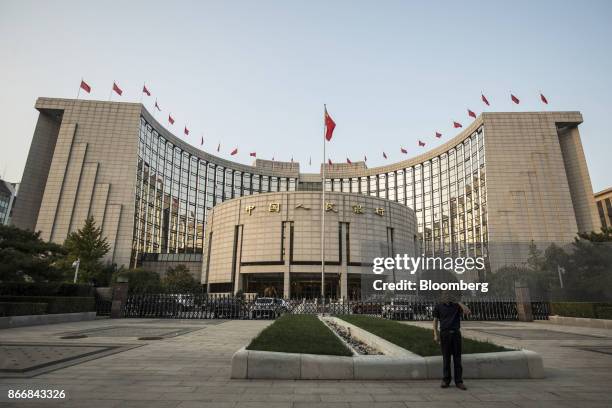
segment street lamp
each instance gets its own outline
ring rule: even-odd
[[[562,276],[566,272],[564,267],[561,267],[559,264],[557,268],[558,272],[559,280],[560,284],[560,288],[563,289],[564,287]]]
[[[77,260],[72,263],[72,267],[75,268],[74,281],[74,283],[77,283],[78,274],[80,263],[80,258],[77,259]]]

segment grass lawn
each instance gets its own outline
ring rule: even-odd
[[[314,315],[295,315],[285,314],[261,332],[249,345],[246,349],[253,350],[328,355],[351,356],[351,351],[331,332],[329,328]]]
[[[376,317],[357,315],[342,315],[338,317],[346,321],[370,332],[384,339],[416,354],[423,356],[432,356],[441,355],[440,345],[433,341],[433,330],[413,326],[399,323],[399,322]],[[464,337],[462,340],[462,353],[467,354],[506,351],[510,351],[509,349],[486,342],[468,339]]]

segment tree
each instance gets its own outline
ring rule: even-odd
[[[157,272],[147,270],[140,268],[136,268],[134,269],[126,270],[122,269],[116,272],[113,277],[113,281],[116,282],[119,277],[127,280],[130,293],[158,293],[162,292],[162,286],[159,275]]]
[[[163,284],[166,290],[166,291],[176,293],[192,292],[200,288],[201,284],[196,281],[185,265],[180,264],[175,267],[168,268],[167,272],[163,279]]]
[[[40,237],[40,233],[23,230],[13,226],[0,225],[0,282],[17,281],[33,281],[38,282],[62,280],[62,270],[57,261],[66,255],[63,247],[57,244],[43,241]]]
[[[64,246],[69,254],[66,261],[71,264],[78,259],[80,260],[79,273],[78,281],[83,282],[92,282],[97,284],[108,280],[108,270],[105,270],[100,260],[107,254],[110,249],[107,239],[103,237],[101,228],[96,226],[95,219],[91,216],[87,218],[83,227],[77,231],[69,234],[64,243]]]

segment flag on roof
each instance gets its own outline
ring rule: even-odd
[[[113,82],[113,86],[112,90],[118,94],[120,96],[121,96],[123,91],[122,90],[115,82]]]
[[[81,80],[80,87],[82,89],[88,93],[92,92],[91,91],[91,87],[83,80]]]

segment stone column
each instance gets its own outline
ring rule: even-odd
[[[111,311],[110,318],[121,318],[121,311],[124,304],[126,303],[128,294],[128,281],[121,282],[119,281],[113,285],[113,291],[111,307]]]
[[[340,241],[341,249],[343,255],[341,265],[339,266],[340,276],[340,297],[343,299],[348,299],[348,255],[348,243],[346,239],[346,235],[348,226],[348,223],[342,223],[341,242]]]
[[[529,289],[525,283],[521,282],[515,282],[515,290],[517,309],[519,321],[528,322],[533,322],[533,315],[532,311],[530,293]]]

